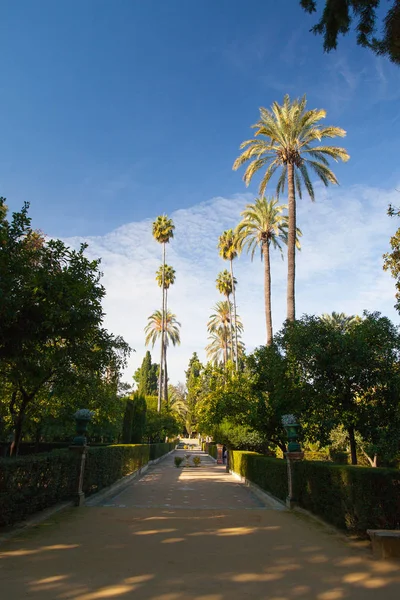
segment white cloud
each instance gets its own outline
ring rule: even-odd
[[[317,201],[314,205],[306,198],[298,202],[298,226],[303,230],[302,249],[297,258],[297,315],[336,311],[360,315],[364,309],[380,311],[397,322],[398,318],[394,310],[394,283],[389,274],[382,271],[382,254],[388,249],[390,237],[398,226],[397,222],[386,215],[387,204],[400,204],[398,192],[360,186],[325,190],[317,187]],[[219,271],[228,266],[219,258],[216,247],[219,235],[225,229],[234,227],[245,204],[253,198],[250,194],[241,194],[229,199],[218,197],[187,209],[182,209],[170,214],[176,226],[175,236],[167,248],[167,262],[176,268],[177,279],[169,294],[169,305],[182,325],[182,345],[169,351],[169,373],[173,383],[183,379],[189,358],[195,350],[205,360],[204,348],[207,342],[206,324],[213,305],[220,298],[215,288],[215,280]],[[161,293],[154,276],[161,259],[161,247],[151,237],[151,220],[126,224],[104,236],[87,238],[90,256],[101,257],[107,295],[104,303],[107,327],[116,334],[121,334],[136,352],[132,354],[126,376],[128,381],[141,362],[145,352],[143,330],[149,315],[161,305]],[[265,342],[265,330],[263,286],[263,263],[256,257],[253,263],[244,255],[234,263],[238,285],[237,291],[238,311],[245,325],[244,339],[247,349],[251,349]],[[272,257],[273,317],[275,332],[281,326],[286,314],[286,258],[283,262],[277,252]],[[85,240],[70,237],[67,242],[74,246]],[[159,348],[155,347],[152,360],[158,360]]]

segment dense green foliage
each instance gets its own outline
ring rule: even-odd
[[[377,529],[396,529],[400,521],[400,474],[399,470],[378,468],[374,469],[341,465],[333,465],[328,463],[303,461],[295,464],[294,475],[294,497],[300,506],[310,511],[339,528],[364,534],[368,528]]]
[[[133,378],[137,384],[137,390],[140,395],[144,396],[157,394],[158,378],[157,380],[159,365],[152,363],[151,352],[147,351],[140,368],[138,368],[133,377]]]
[[[35,512],[51,506],[60,501],[72,499],[77,492],[80,455],[67,449],[54,451],[50,453],[19,457],[12,459],[0,459],[0,526],[8,525],[20,521]],[[83,489],[86,495],[91,495],[121,478],[136,471],[151,460],[161,457],[175,447],[175,442],[149,445],[118,445],[88,448],[83,485]]]
[[[48,422],[66,408],[65,397],[100,395],[106,399],[113,387],[113,399],[116,404],[119,372],[125,364],[129,348],[122,338],[113,336],[102,326],[104,317],[102,302],[106,292],[100,282],[99,260],[89,260],[85,255],[86,244],[73,251],[60,240],[53,239],[47,240],[39,233],[32,230],[27,204],[8,220],[3,198],[0,198],[0,397],[3,431],[14,432],[14,441],[11,448],[15,455],[24,432],[23,428],[28,420],[34,428],[40,429],[43,424],[43,416]]]
[[[323,41],[324,50],[328,52],[337,47],[338,37],[349,32],[353,21],[356,21],[357,44],[372,49],[376,54],[388,56],[396,64],[400,64],[400,4],[398,0],[394,0],[388,8],[382,23],[379,24],[381,0],[325,0],[325,5],[318,23],[312,27],[311,31],[316,34],[323,35]],[[301,6],[309,13],[317,12],[318,0],[300,0]],[[376,37],[376,30],[383,32],[380,39]]]
[[[200,430],[234,449],[266,451],[286,450],[287,435],[282,425],[283,414],[294,414],[302,424],[301,437],[304,446],[331,458],[350,449],[353,464],[360,462],[360,458],[372,465],[395,465],[399,455],[400,423],[400,339],[398,329],[386,318],[377,313],[365,313],[363,318],[335,319],[320,318],[306,315],[293,323],[288,322],[275,337],[272,345],[258,348],[245,359],[242,371],[236,372],[231,368],[218,368],[207,365],[201,372],[196,412]]]

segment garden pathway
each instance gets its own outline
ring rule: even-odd
[[[64,511],[0,546],[0,597],[5,600],[286,600],[397,600],[400,596],[400,567],[398,563],[372,561],[367,550],[352,545],[340,536],[330,533],[311,519],[288,512],[278,503],[262,500],[201,452],[202,464],[197,468],[175,468],[172,455],[148,469],[144,475],[117,494],[90,501],[86,507]]]

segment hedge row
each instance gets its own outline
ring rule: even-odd
[[[77,491],[77,484],[79,471],[80,455],[68,450],[55,450],[50,453],[17,457],[17,458],[0,459],[0,526],[10,525],[24,519],[31,514],[49,507],[59,502],[71,499]],[[110,485],[122,477],[134,472],[151,460],[161,457],[175,447],[175,443],[168,444],[134,445],[116,445],[104,447],[89,447],[86,460],[83,488],[86,495],[90,495]]]
[[[400,527],[400,471],[393,469],[358,467],[317,462],[308,462],[304,461],[295,464],[294,475],[294,492],[296,502],[301,506],[339,528],[353,532],[365,534],[367,529],[394,529]]]
[[[232,471],[239,474],[281,500],[285,501],[288,494],[287,475],[287,466],[285,460],[267,457],[261,455],[255,452],[243,451],[229,451],[229,466]]]
[[[294,463],[293,492],[296,503],[301,507],[317,515],[338,528],[364,536],[367,529],[396,529],[400,527],[400,470],[394,469],[372,468],[333,464],[328,462],[301,461]],[[274,496],[284,501],[288,495],[287,476],[287,464],[285,460],[266,457],[253,452],[229,451],[230,469],[246,478]]]

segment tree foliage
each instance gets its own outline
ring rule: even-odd
[[[322,35],[324,40],[324,50],[328,52],[337,48],[338,39],[339,35],[347,35],[354,21],[357,34],[357,44],[371,49],[377,54],[388,56],[390,60],[396,64],[400,64],[400,0],[392,0],[383,19],[383,23],[379,23],[379,10],[383,3],[379,0],[325,0],[325,5],[321,17],[317,24],[312,27],[311,31],[316,34]],[[314,14],[317,10],[318,4],[317,0],[300,0],[300,4],[306,12]],[[384,30],[380,38],[376,37],[377,28]]]
[[[110,334],[102,325],[104,316],[101,302],[106,292],[100,282],[99,260],[89,260],[85,255],[86,245],[82,245],[79,250],[70,249],[60,240],[46,240],[40,233],[32,231],[27,204],[8,221],[4,205],[4,199],[1,199],[0,242],[0,375],[8,384],[8,408],[15,432],[14,451],[18,449],[25,417],[39,409],[39,393],[48,395],[60,394],[65,387],[96,379],[118,378],[118,373],[125,363],[129,348],[122,338]]]

